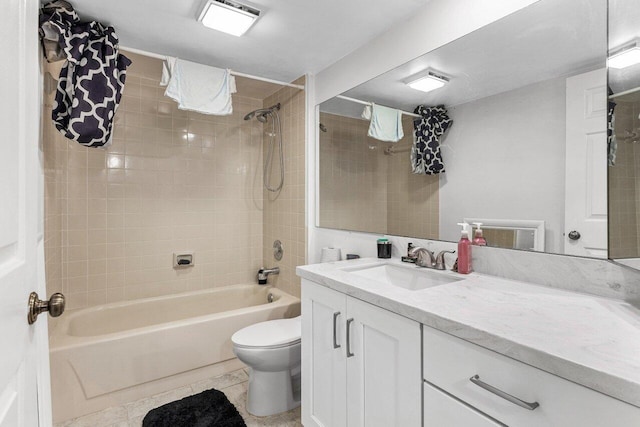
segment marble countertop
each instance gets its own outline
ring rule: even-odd
[[[464,280],[420,290],[407,290],[379,281],[358,276],[343,269],[377,263],[390,263],[412,268],[419,268],[396,260],[365,259],[316,264],[298,267],[296,271],[301,277],[386,309],[442,331],[621,400],[640,407],[640,311],[626,302],[474,273],[464,276],[452,272],[428,270],[434,274],[453,276]]]

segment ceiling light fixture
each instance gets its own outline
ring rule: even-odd
[[[608,57],[608,65],[610,68],[619,69],[626,68],[633,65],[640,64],[640,46],[637,40],[631,44],[626,46],[616,53]]]
[[[208,0],[205,5],[198,19],[204,26],[236,36],[241,36],[253,25],[260,15],[260,11],[256,9],[243,4],[227,0]]]
[[[417,77],[413,76],[410,81],[407,81],[406,84],[413,89],[425,92],[429,92],[442,87],[449,82],[449,78],[442,75],[432,70],[427,70],[421,73]]]

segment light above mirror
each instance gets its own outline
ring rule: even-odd
[[[619,52],[613,55],[608,58],[608,67],[616,69],[621,69],[629,67],[640,63],[640,48],[636,41],[632,46],[625,48]]]

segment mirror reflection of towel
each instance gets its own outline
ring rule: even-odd
[[[371,120],[368,132],[368,136],[386,142],[396,142],[403,138],[404,134],[402,124],[402,112],[399,110],[379,105],[372,103],[371,107],[367,106],[363,112],[362,117]]]

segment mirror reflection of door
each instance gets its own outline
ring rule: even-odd
[[[607,258],[607,138],[606,131],[607,109],[606,71],[604,68],[568,78],[566,86],[567,109],[566,114],[566,167],[565,190],[565,254]]]
[[[611,124],[614,147],[613,160],[608,166],[609,186],[609,258],[615,259],[640,269],[640,171],[640,86],[640,64],[627,63],[622,67],[610,61],[608,72],[610,94],[609,101],[613,112]],[[631,50],[636,46],[640,37],[640,8],[635,0],[609,0],[609,57],[617,56],[626,51]]]

